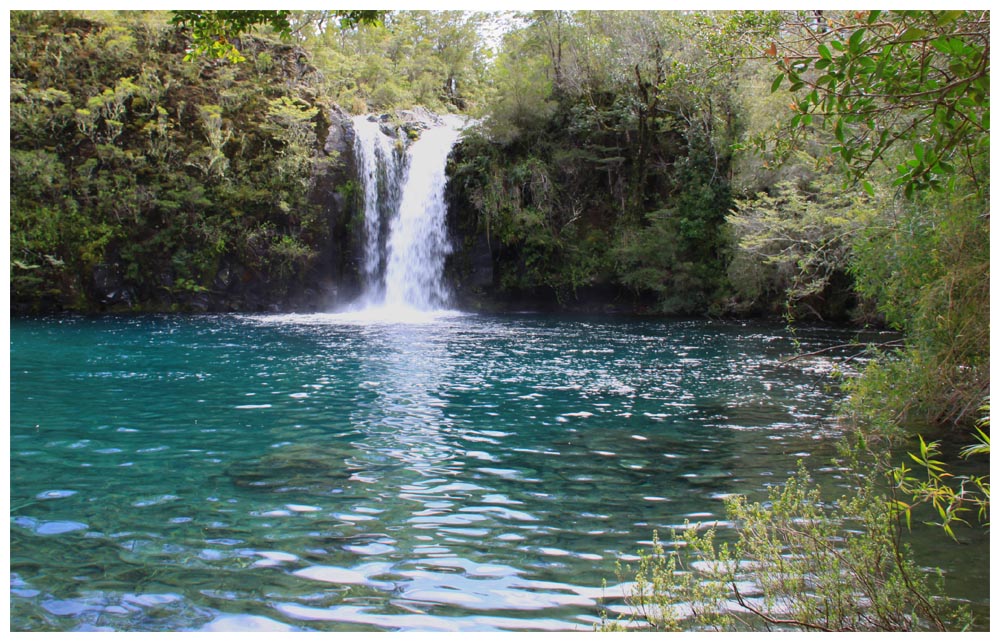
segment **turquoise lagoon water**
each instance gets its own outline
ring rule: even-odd
[[[781,363],[797,346],[781,326],[698,321],[666,322],[500,317],[454,314],[415,324],[394,324],[333,315],[296,315],[18,319],[11,323],[10,545],[12,630],[591,630],[605,608],[614,616],[625,609],[614,566],[686,521],[712,523],[725,518],[723,499],[734,492],[760,497],[804,461],[829,485],[840,484],[839,470],[829,464],[839,433],[829,414],[836,395],[828,388],[829,355]],[[831,329],[800,329],[795,338],[806,351],[837,344],[848,336]],[[969,568],[968,559],[942,560],[928,543],[923,549],[940,565]],[[980,566],[970,585],[981,586],[989,571]]]

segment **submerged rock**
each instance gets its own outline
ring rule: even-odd
[[[341,487],[357,469],[346,465],[341,458],[318,452],[314,445],[290,446],[257,459],[233,463],[227,470],[226,474],[234,484],[240,487],[266,489],[273,492],[304,491],[327,493],[334,487]]]
[[[262,616],[240,614],[232,615],[227,614],[220,616],[203,626],[199,631],[212,632],[284,632],[299,631],[299,628]]]

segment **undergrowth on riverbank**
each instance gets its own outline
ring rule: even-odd
[[[942,576],[918,567],[903,539],[902,511],[877,489],[872,479],[860,479],[852,494],[828,501],[803,467],[782,487],[773,488],[766,502],[750,502],[740,496],[727,502],[727,516],[738,525],[736,543],[717,542],[717,529],[688,524],[682,532],[672,534],[674,548],[667,553],[656,536],[651,551],[641,551],[637,567],[620,566],[620,580],[635,582],[624,597],[631,614],[602,621],[601,630],[681,631],[686,630],[745,631],[799,630],[803,631],[949,631],[969,629],[973,622],[967,609],[956,607],[942,596]]]

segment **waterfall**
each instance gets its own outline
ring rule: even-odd
[[[446,158],[459,137],[460,119],[444,116],[442,123],[422,132],[421,137],[403,152],[402,142],[384,135],[378,124],[362,116],[354,119],[357,166],[364,195],[365,235],[362,280],[363,293],[359,303],[362,308],[383,310],[386,316],[442,310],[447,307],[449,296],[443,281],[444,259],[451,250],[446,227],[446,208],[444,200]]]
[[[363,262],[361,266],[362,304],[373,305],[384,299],[385,255],[387,224],[395,215],[398,208],[403,180],[405,176],[406,158],[402,152],[402,143],[383,134],[378,122],[360,116],[353,119],[355,134],[354,149],[357,169],[364,196],[364,233]]]

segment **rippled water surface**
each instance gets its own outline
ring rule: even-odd
[[[838,471],[827,467],[837,437],[823,375],[831,365],[821,357],[780,364],[796,348],[781,327],[705,322],[597,321],[455,315],[416,324],[373,323],[329,315],[14,320],[11,329],[11,626],[13,630],[591,630],[603,608],[620,608],[614,561],[627,558],[675,525],[724,519],[723,498],[732,493],[759,493],[788,476],[800,458],[835,482]],[[802,330],[797,337],[806,351],[835,344],[845,337],[831,330]]]

